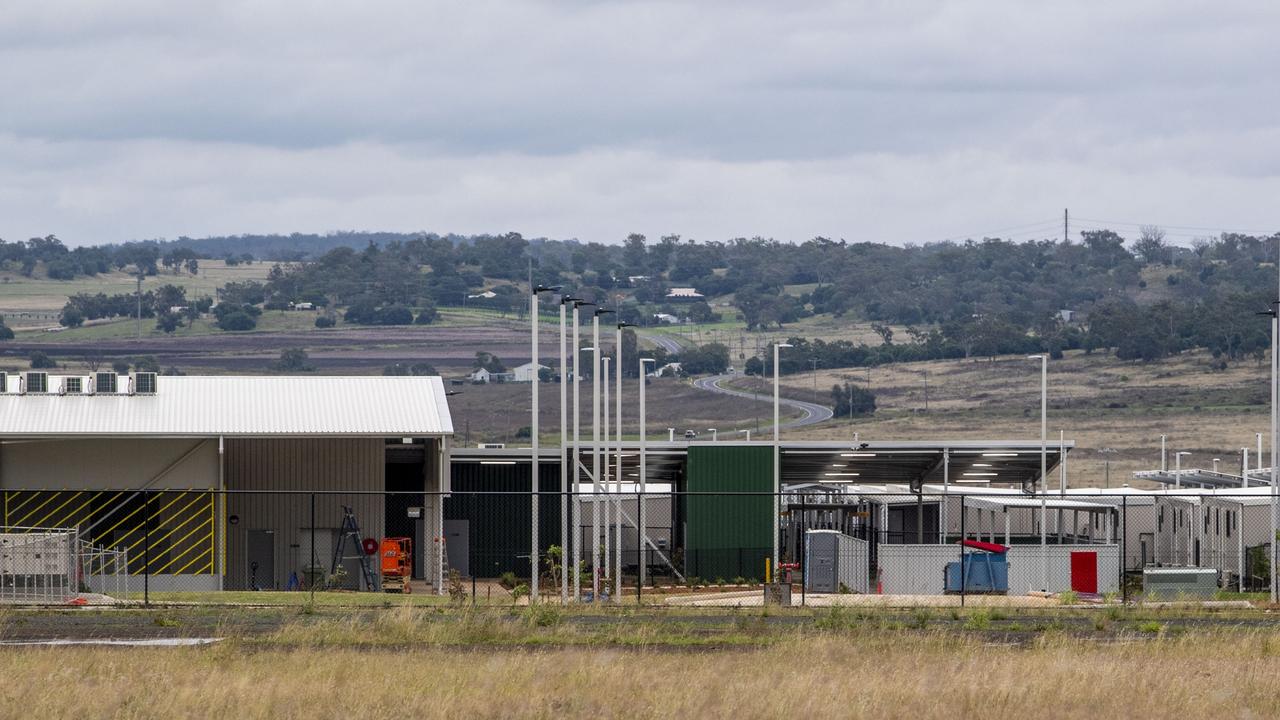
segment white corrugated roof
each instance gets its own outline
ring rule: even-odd
[[[451,434],[454,428],[440,377],[159,376],[156,395],[103,394],[99,395],[18,394],[12,392],[0,394],[0,437],[105,436],[418,436]]]

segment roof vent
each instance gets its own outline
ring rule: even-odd
[[[116,372],[103,371],[95,373],[93,381],[93,392],[96,394],[116,394],[118,391],[118,381]]]
[[[24,394],[42,394],[48,392],[48,374],[44,372],[26,372],[24,378],[24,382],[21,389]]]
[[[153,372],[139,372],[134,374],[133,379],[132,394],[143,395],[154,395],[157,391],[157,374]]]

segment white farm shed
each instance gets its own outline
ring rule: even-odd
[[[414,538],[414,575],[439,587],[440,562],[430,540],[440,535],[440,495],[448,486],[448,440],[454,430],[440,377],[158,377],[145,373],[117,378],[113,372],[80,377],[27,373],[0,378],[0,525],[7,527],[77,527],[83,538],[104,547],[130,548],[130,572],[148,575],[153,590],[286,589],[313,577],[318,565],[328,566],[346,507],[351,507],[365,536],[403,535]]]

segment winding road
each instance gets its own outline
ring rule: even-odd
[[[833,417],[831,408],[816,404],[782,397],[779,402],[782,405],[800,410],[803,414],[798,418],[780,423],[780,429],[787,429],[808,426],[823,422]],[[721,383],[736,377],[736,375],[724,374],[694,380],[693,385],[702,390],[763,402],[772,402],[772,395],[759,395],[748,392],[722,387]]]
[[[670,354],[678,354],[681,349],[680,343],[672,337],[664,333],[644,333],[639,336]]]

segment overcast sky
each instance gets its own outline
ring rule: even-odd
[[[1107,222],[1164,224],[1175,242],[1222,229],[1276,232],[1280,177],[1280,4],[1260,2],[1097,1],[775,2],[699,0],[695,2],[292,1],[12,0],[0,15],[0,237],[11,241],[54,232],[70,245],[141,238],[352,229],[474,233],[516,231],[535,236],[618,242],[629,232],[719,240],[756,234],[796,242],[818,235],[901,244],[983,235],[1060,236],[1063,207],[1080,219],[1073,231]]]

